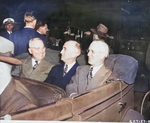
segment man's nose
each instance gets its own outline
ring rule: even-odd
[[[40,53],[44,53],[45,51],[45,49],[40,49],[40,51],[39,49]]]
[[[87,55],[88,56],[92,55],[91,54],[91,51],[89,51]]]
[[[60,53],[61,55],[63,52],[63,48]]]

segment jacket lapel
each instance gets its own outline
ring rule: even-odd
[[[43,62],[45,62],[44,59],[42,59],[38,66],[33,70],[30,76],[35,74],[39,75],[37,73],[41,72],[39,73],[45,72],[44,69],[45,71],[45,67],[50,67],[48,66],[44,66],[47,65]]]
[[[97,72],[91,80],[92,81],[88,83],[87,86],[86,90],[88,90],[92,89],[96,87],[101,83],[103,83],[104,77],[105,79],[106,72],[107,70],[105,66],[103,65]]]
[[[77,67],[79,66],[78,62],[77,61],[67,73],[65,76],[70,76],[74,75],[74,71],[75,72]],[[63,68],[64,70],[64,65]]]
[[[84,66],[84,68],[79,74],[79,80],[80,78],[79,83],[80,81],[79,86],[79,93],[81,93],[85,91],[86,91],[87,85],[87,80],[88,82],[87,77],[90,67],[88,64],[85,68]]]
[[[25,61],[23,65],[24,73],[26,76],[30,77],[31,73],[33,72],[32,61],[31,57],[28,57],[26,61]]]

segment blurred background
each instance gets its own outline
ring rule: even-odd
[[[59,37],[65,30],[67,26],[69,26],[78,30],[86,31],[90,29],[91,28],[96,28],[96,27],[99,23],[103,23],[104,25],[108,27],[109,31],[108,32],[109,35],[113,35],[115,37],[115,41],[119,43],[121,39],[138,40],[149,40],[150,38],[149,32],[150,24],[150,1],[148,0],[1,0],[0,3],[0,22],[2,25],[2,22],[5,18],[10,17],[14,18],[17,23],[18,21],[18,23],[15,27],[16,30],[18,30],[24,26],[23,17],[25,11],[30,10],[36,11],[38,14],[38,19],[42,20],[46,20],[48,22],[48,26],[51,31],[50,35],[55,35],[52,33],[57,33],[59,34],[54,34]],[[118,52],[119,49],[116,49],[115,52]]]
[[[53,41],[53,39],[64,42],[69,39],[73,39],[78,40],[84,45],[84,49],[88,48],[89,42],[91,42],[93,38],[89,38],[83,33],[90,30],[90,28],[95,28],[101,23],[105,25],[108,29],[108,34],[114,37],[114,39],[107,39],[106,41],[115,54],[123,54],[132,56],[139,61],[139,68],[135,82],[134,88],[135,92],[142,92],[141,99],[139,93],[135,93],[136,97],[135,98],[135,103],[136,101],[135,108],[136,110],[140,111],[140,106],[143,96],[146,92],[150,90],[150,69],[145,65],[146,57],[150,57],[150,52],[147,56],[147,50],[150,39],[150,0],[0,0],[0,20],[1,30],[3,30],[2,23],[4,19],[10,17],[14,19],[16,23],[13,31],[21,30],[24,26],[24,22],[23,18],[25,11],[29,10],[37,12],[38,18],[40,20],[47,21],[49,30],[48,35]],[[70,30],[72,35],[66,34],[63,32]],[[80,35],[79,37],[75,37],[75,35]],[[59,51],[62,48],[58,48]]]

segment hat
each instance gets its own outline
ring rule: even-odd
[[[24,20],[27,22],[31,22],[37,19],[36,15],[37,17],[37,13],[33,11],[26,11],[26,13],[24,15]]]
[[[91,28],[90,30],[94,33],[98,35],[103,37],[107,37],[111,39],[115,39],[114,38],[113,36],[110,36],[106,33],[108,32],[108,28],[104,25],[100,23],[97,27],[97,29],[95,29]]]
[[[14,22],[15,22],[13,18],[7,18],[3,20],[3,24],[10,24],[8,23],[14,24]]]
[[[1,62],[6,62],[12,64],[19,65],[23,64],[21,63],[23,62],[18,59],[11,57],[13,55],[14,49],[14,44],[12,42],[5,38],[1,36],[0,37],[0,62],[3,61]]]

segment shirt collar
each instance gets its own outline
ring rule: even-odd
[[[30,26],[26,26],[23,28],[29,28],[34,29],[34,28]]]
[[[75,60],[73,63],[69,64],[67,64],[68,66],[67,72],[71,69],[76,62]],[[66,63],[64,66],[65,68]]]
[[[32,66],[36,65],[35,64],[35,60],[36,61],[33,57],[32,60]],[[42,61],[38,61],[38,65],[40,62]]]
[[[12,32],[13,31],[8,31],[7,29],[7,31],[10,35]]]
[[[94,76],[97,72],[103,65],[102,63],[101,65],[94,67],[92,66],[90,67],[93,67],[92,76]]]
[[[38,33],[42,35],[41,32],[40,32],[37,30]]]

